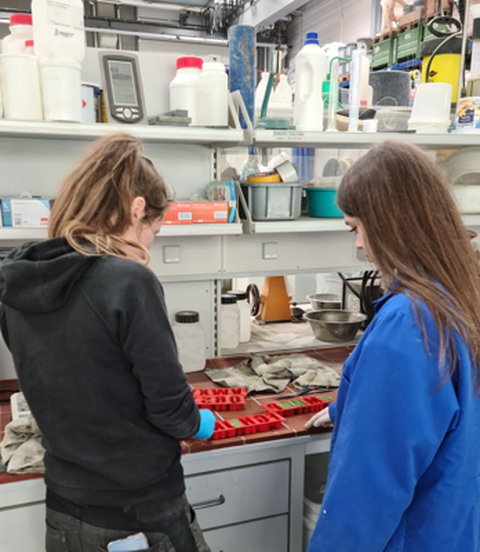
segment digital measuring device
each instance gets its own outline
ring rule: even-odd
[[[111,53],[99,53],[107,115],[110,122],[113,119],[117,122],[129,124],[141,123],[146,121],[144,99],[138,59],[135,55]]]

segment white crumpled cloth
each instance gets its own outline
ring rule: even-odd
[[[255,391],[267,391],[281,392],[293,379],[293,384],[300,389],[306,386],[319,387],[338,387],[341,378],[333,369],[306,355],[300,354],[295,354],[272,357],[264,355],[252,354],[247,362],[234,367],[205,370],[206,375],[216,383],[228,387],[245,387],[248,393]]]
[[[0,445],[0,449],[2,461],[5,465],[8,473],[16,474],[31,473],[44,473],[44,464],[43,459],[45,450],[41,444],[41,433],[33,417],[31,415],[18,418],[8,423],[5,427],[4,437]]]

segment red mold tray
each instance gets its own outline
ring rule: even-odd
[[[286,417],[306,413],[319,411],[327,407],[329,402],[333,402],[333,398],[323,395],[308,397],[303,397],[300,399],[291,399],[265,404],[261,406],[268,412],[275,413]]]
[[[240,387],[235,387],[233,388],[223,388],[193,389],[193,393],[194,397],[201,396],[247,396],[246,388]]]
[[[214,388],[212,389],[194,389],[193,392],[195,402],[199,407],[214,410],[239,410],[243,408],[246,402],[246,388]]]
[[[215,424],[215,428],[212,437],[213,440],[229,437],[233,437],[235,435],[245,435],[253,433],[267,431],[270,429],[276,429],[280,428],[284,418],[276,413],[267,412],[264,414],[260,414],[235,418],[230,420],[216,421]]]

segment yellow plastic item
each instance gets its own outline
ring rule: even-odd
[[[258,176],[247,176],[247,182],[254,183],[277,183],[281,182],[281,179],[279,173],[275,173],[273,174]]]
[[[430,67],[430,75],[429,82],[440,83],[450,83],[452,86],[452,103],[456,103],[460,69],[461,54],[436,54]],[[429,62],[430,56],[422,57],[422,73],[421,82],[426,83],[426,68]]]

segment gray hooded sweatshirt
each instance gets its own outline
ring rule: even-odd
[[[13,251],[0,266],[0,288],[2,333],[13,357],[21,389],[42,432],[45,450],[45,482],[51,491],[77,504],[104,506],[125,506],[177,496],[185,490],[178,440],[191,437],[198,431],[200,417],[177,356],[175,342],[168,319],[161,285],[152,271],[137,262],[108,256],[86,257],[73,250],[63,238],[55,238],[39,243],[27,244]]]

